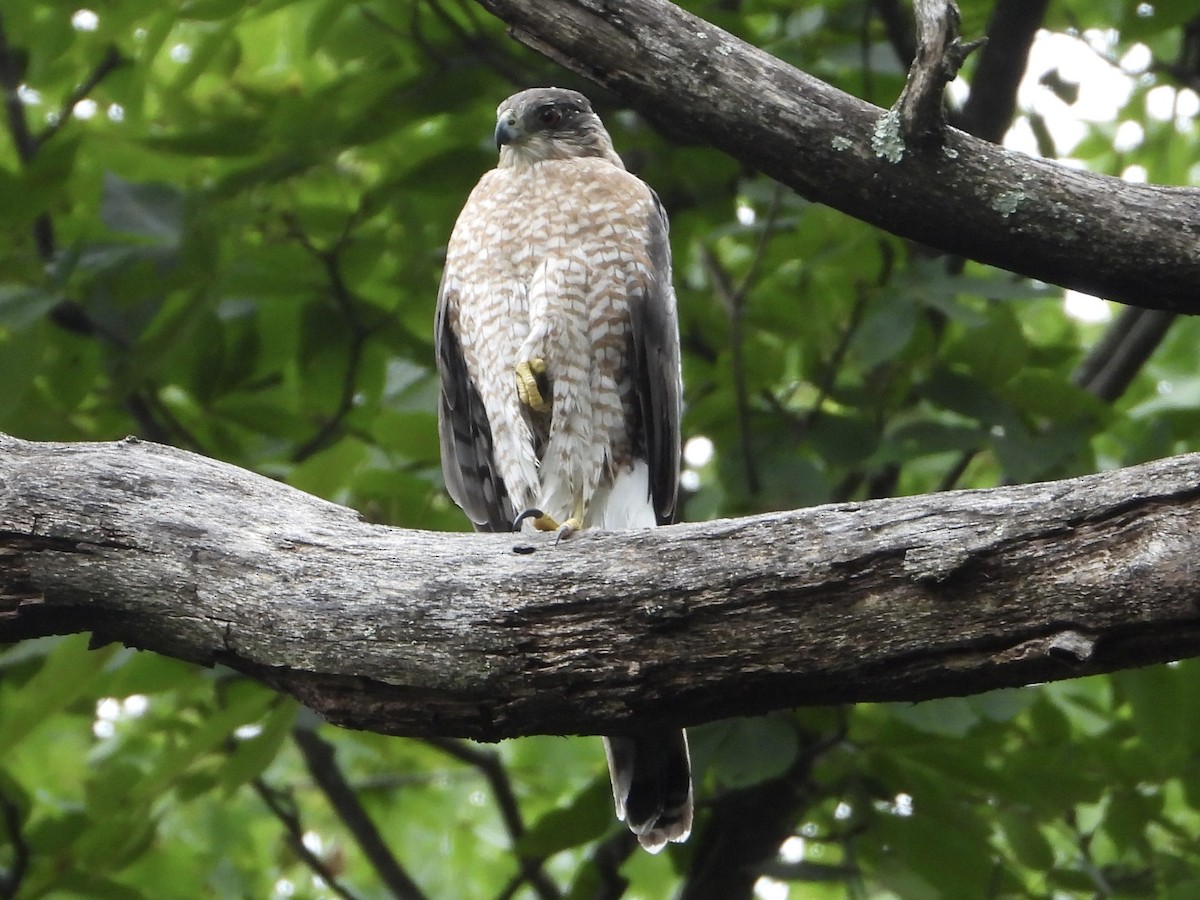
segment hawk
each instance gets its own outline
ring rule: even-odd
[[[472,191],[453,229],[438,298],[435,333],[440,380],[439,427],[442,465],[448,492],[480,531],[539,528],[566,534],[581,528],[630,529],[670,523],[675,513],[680,460],[681,379],[679,338],[666,215],[654,191],[625,169],[604,126],[583,95],[561,88],[523,90],[499,104],[495,134],[500,159]],[[651,852],[689,836],[692,818],[692,788],[685,732],[667,727],[604,740],[617,813]]]

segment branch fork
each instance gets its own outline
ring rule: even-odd
[[[955,0],[913,0],[917,29],[917,47],[914,60],[909,70],[905,87],[893,108],[905,145],[913,147],[941,146],[944,140],[946,125],[944,94],[946,85],[955,79],[966,58],[986,42],[986,37],[965,43],[960,36],[960,14]]]

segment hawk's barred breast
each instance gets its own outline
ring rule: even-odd
[[[492,428],[495,458],[515,509],[537,506],[560,520],[570,516],[569,497],[552,475],[563,472],[562,482],[582,485],[585,504],[616,470],[631,467],[633,395],[627,356],[630,337],[630,304],[646,297],[655,281],[649,236],[659,212],[652,192],[638,178],[600,158],[545,161],[522,169],[496,169],[486,174],[469,198],[449,243],[446,270],[455,276],[444,288],[453,292],[448,313],[460,338],[469,375],[477,385]],[[546,360],[553,410],[547,433],[539,436],[537,415],[521,405],[513,386],[516,362],[537,356]]]

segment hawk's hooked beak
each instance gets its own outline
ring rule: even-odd
[[[504,110],[500,116],[494,134],[496,146],[498,150],[503,146],[515,143],[523,137],[523,132],[520,127],[516,114],[511,110]]]

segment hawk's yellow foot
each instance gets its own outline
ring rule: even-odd
[[[538,356],[529,360],[520,362],[515,367],[518,397],[522,403],[538,412],[548,412],[551,406],[550,401],[545,395],[549,392],[547,380],[544,376],[547,370],[546,361]]]
[[[519,531],[523,522],[529,519],[535,530],[545,532],[558,532],[559,538],[565,537],[582,529],[582,513],[578,513],[560,523],[551,516],[536,508],[529,508],[521,512],[515,519],[512,527],[513,531]]]
[[[557,531],[559,540],[572,534],[582,529],[582,518],[578,516],[572,516],[558,526]]]
[[[546,532],[555,531],[560,527],[555,519],[537,508],[529,508],[520,512],[513,521],[512,531],[520,531],[523,521],[530,520],[535,530]]]
[[[558,534],[558,541],[582,529],[585,516],[585,506],[581,498],[576,497],[573,510],[571,517],[559,524],[556,530]]]

